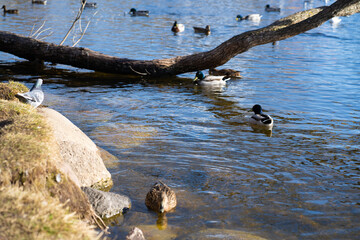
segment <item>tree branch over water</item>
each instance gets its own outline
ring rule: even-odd
[[[266,27],[255,30],[242,33],[231,38],[210,51],[202,52],[189,55],[166,59],[144,60],[135,60],[124,58],[120,58],[103,54],[84,48],[64,46],[49,43],[7,32],[0,31],[0,51],[6,52],[29,60],[39,59],[50,62],[63,64],[81,68],[104,72],[122,74],[129,74],[146,73],[151,76],[173,75],[216,67],[224,64],[237,55],[247,51],[252,47],[286,39],[318,27],[333,17],[338,16],[347,16],[360,12],[360,0],[338,0],[331,5],[312,9],[296,13],[281,19]]]

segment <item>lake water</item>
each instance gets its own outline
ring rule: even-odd
[[[133,201],[132,209],[123,217],[118,217],[109,221],[112,238],[122,238],[131,226],[150,225],[159,231],[163,239],[173,238],[186,239],[189,234],[212,228],[244,231],[269,239],[355,239],[360,237],[360,43],[359,14],[345,17],[336,27],[327,22],[318,28],[272,45],[258,46],[234,58],[222,67],[242,70],[243,79],[231,80],[222,91],[211,91],[192,85],[193,72],[172,78],[152,79],[104,74],[62,65],[48,66],[43,70],[30,70],[14,63],[20,59],[8,54],[0,53],[0,81],[11,79],[23,81],[29,88],[38,76],[44,79],[45,104],[61,112],[83,130],[100,146],[120,159],[107,164],[115,183],[111,191],[128,195]],[[316,0],[304,4],[302,0],[290,1],[207,1],[203,0],[191,1],[120,1],[98,0],[98,9],[85,9],[82,18],[82,29],[90,19],[89,27],[79,46],[116,56],[137,59],[167,58],[211,49],[237,34],[268,25],[278,19],[308,7],[322,6],[325,2]],[[0,16],[0,29],[29,36],[34,23],[38,27],[45,21],[45,28],[50,28],[53,33],[44,40],[59,43],[76,15],[80,1],[50,0],[46,6],[34,5],[24,0],[13,1],[4,0],[8,8],[19,8],[21,14]],[[178,208],[159,223],[157,214],[147,210],[144,202],[145,194],[158,178],[176,190],[178,201]],[[276,121],[271,134],[255,131],[247,124],[251,107],[258,102]],[[259,24],[235,21],[236,14],[260,13],[264,16]],[[150,17],[130,17],[127,13],[131,7],[150,10]],[[212,34],[208,36],[195,35],[191,26],[202,26],[211,25]],[[186,25],[185,32],[175,35],[169,30],[175,20]],[[282,8],[281,13],[266,13],[263,7],[268,3]],[[77,30],[65,44],[71,45]]]

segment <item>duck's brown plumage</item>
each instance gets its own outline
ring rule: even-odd
[[[210,27],[208,24],[205,28],[197,27],[193,27],[195,33],[203,33],[207,35],[209,35],[211,32]]]
[[[160,213],[167,212],[171,210],[176,207],[177,202],[175,192],[169,187],[165,184],[163,182],[159,181],[160,182],[155,183],[148,193],[147,193],[145,201],[145,205],[150,209]]]
[[[219,69],[221,70],[213,69],[209,69],[209,73],[210,75],[219,76],[226,76],[236,78],[242,78],[242,77],[239,71],[238,71],[231,69]]]

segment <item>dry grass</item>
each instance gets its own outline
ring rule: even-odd
[[[8,82],[10,83],[0,83],[0,99],[10,100],[14,100],[15,98],[15,94],[21,92],[26,92],[30,90],[24,85],[18,82],[10,81]]]
[[[59,157],[59,152],[51,131],[43,117],[38,114],[37,110],[26,104],[16,101],[0,100],[0,201],[2,205],[0,209],[0,239],[96,239],[98,235],[94,229],[79,219],[84,218],[90,222],[94,216],[87,198],[81,190],[65,176],[61,174],[61,182],[55,181],[55,176],[60,173],[53,164],[54,160]],[[13,88],[20,87],[16,84],[11,83],[6,87],[0,84],[0,90],[10,88],[10,92],[19,92]],[[78,213],[70,215],[70,211]]]
[[[96,230],[92,229],[84,222],[78,219],[74,213],[70,214],[59,201],[54,198],[44,197],[42,193],[26,190],[16,186],[0,187],[0,197],[2,204],[0,211],[0,239],[98,239]]]

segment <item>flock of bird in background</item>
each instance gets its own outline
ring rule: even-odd
[[[205,76],[201,71],[198,70],[193,81],[195,85],[210,86],[221,86],[226,85],[226,82],[232,78],[241,78],[240,72],[230,69],[223,69],[219,70],[215,69],[209,69],[209,75]],[[29,92],[25,93],[18,93],[16,96],[22,101],[36,108],[43,102],[44,94],[41,89],[43,80],[39,78]],[[250,118],[249,122],[253,128],[259,128],[265,130],[272,130],[273,124],[273,119],[268,115],[262,113],[262,109],[260,105],[257,104],[253,106],[254,115]],[[260,21],[262,16],[259,14],[251,14],[246,16],[237,15],[235,20],[240,21],[247,20],[256,22]],[[139,11],[132,7],[128,13],[132,16],[149,16],[149,11],[145,10],[141,10]],[[210,27],[208,24],[205,28],[197,27],[193,27],[195,33],[200,33],[208,35],[211,33]],[[185,26],[175,21],[171,29],[175,33],[181,32],[185,30]],[[4,14],[17,14],[19,13],[18,9],[7,9],[4,4],[2,7]],[[96,8],[98,3],[90,3],[85,0],[81,0],[85,8]],[[265,11],[270,12],[279,12],[282,10],[277,7],[270,7],[270,5],[265,5]],[[47,0],[32,0],[32,4],[47,4]]]

